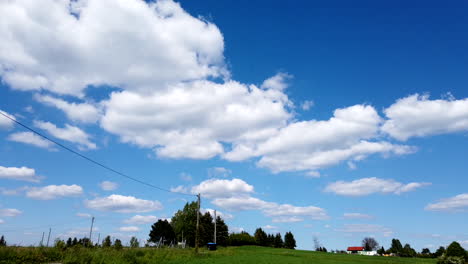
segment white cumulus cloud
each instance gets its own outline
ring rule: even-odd
[[[130,218],[125,220],[124,219],[124,223],[129,224],[141,224],[156,223],[159,218],[153,215],[136,215]]]
[[[53,146],[55,145],[51,142],[31,132],[18,132],[11,134],[8,136],[8,140],[22,143],[29,144],[34,146],[51,150],[53,150]]]
[[[327,185],[324,191],[327,192],[331,192],[339,195],[348,196],[364,196],[376,193],[391,194],[400,194],[406,192],[412,191],[418,188],[429,185],[431,183],[415,182],[404,184],[391,179],[382,179],[374,177],[370,178],[364,178],[348,182],[344,181],[338,181]]]
[[[468,193],[463,193],[453,197],[442,199],[439,201],[434,203],[428,204],[425,208],[426,210],[433,211],[463,211],[468,209]]]
[[[406,140],[412,137],[420,137],[438,134],[450,133],[464,131],[468,131],[468,99],[456,100],[452,98],[446,99],[430,100],[428,95],[423,95],[415,94],[410,96],[400,99],[384,111],[388,119],[382,127],[382,131],[399,140]]]
[[[191,192],[195,194],[200,193],[204,197],[209,198],[213,198],[228,197],[241,194],[252,193],[254,190],[254,186],[250,185],[244,181],[236,178],[231,180],[217,179],[211,179],[204,181],[197,185],[191,188]]]
[[[75,121],[85,123],[93,123],[97,122],[100,116],[99,109],[94,105],[90,103],[71,103],[61,99],[46,95],[37,95],[34,97],[36,101],[43,103],[47,105],[52,106],[61,110],[66,114],[69,119]]]
[[[99,197],[92,200],[86,200],[85,204],[88,208],[100,211],[107,211],[123,213],[135,213],[148,212],[157,210],[161,210],[163,208],[162,204],[158,201],[154,201],[141,199],[136,198],[132,196],[126,196],[114,194],[106,197]]]
[[[224,44],[222,35],[216,26],[201,19],[193,17],[183,10],[178,3],[168,0],[149,3],[139,0],[135,1],[121,0],[95,0],[63,1],[45,0],[40,2],[34,1],[3,1],[0,5],[0,34],[3,38],[0,47],[0,73],[4,81],[14,89],[21,90],[38,90],[42,89],[63,94],[82,95],[85,88],[89,85],[97,86],[103,84],[141,91],[145,91],[166,83],[221,76],[224,74],[223,57]]]
[[[12,208],[8,208],[2,209],[0,207],[0,216],[9,217],[15,217],[23,213],[21,211],[17,209]]]
[[[78,144],[80,149],[97,149],[96,144],[90,141],[90,136],[80,128],[67,124],[66,124],[64,128],[60,128],[50,122],[36,121],[33,124],[37,127],[47,131],[50,134],[57,138],[74,143]]]
[[[122,226],[124,227],[120,227],[119,230],[119,231],[124,232],[136,232],[140,231],[140,228],[136,226]]]
[[[34,169],[26,167],[6,167],[0,166],[0,179],[6,179],[23,181],[32,182],[40,182],[43,178],[43,177],[36,175],[36,173]]]
[[[44,200],[50,200],[65,197],[73,197],[80,196],[83,192],[83,188],[78,185],[75,184],[71,185],[50,185],[42,187],[34,187],[28,188],[26,192],[26,196],[33,199]]]

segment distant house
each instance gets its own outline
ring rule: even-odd
[[[364,251],[364,247],[348,247],[347,249],[347,253],[350,254],[361,254],[359,253]]]
[[[378,255],[377,252],[378,251],[366,251],[365,252],[364,247],[348,247],[347,249],[347,253],[350,254],[355,254],[364,255],[373,256]]]

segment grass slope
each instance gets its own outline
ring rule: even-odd
[[[356,263],[389,264],[409,263],[420,264],[425,264],[436,263],[436,260],[432,259],[407,258],[362,256],[305,251],[268,248],[249,246],[243,247],[236,247],[222,248],[217,251],[209,251],[202,249],[198,255],[194,254],[193,249],[152,249],[148,248],[134,249],[124,249],[119,251],[111,249],[98,249],[74,248],[64,250],[60,250],[53,248],[16,248],[12,247],[4,248],[0,248],[0,264],[27,263],[60,263],[67,264],[96,263],[103,264],[107,263],[118,264],[166,263],[175,264],[229,264],[235,263],[244,264],[281,264],[285,263],[290,264],[312,263],[317,264],[352,264]]]

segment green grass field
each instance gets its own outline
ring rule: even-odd
[[[436,259],[407,258],[366,256],[326,253],[296,250],[265,248],[253,246],[245,246],[243,247],[236,247],[222,248],[217,251],[208,251],[205,249],[201,249],[199,254],[194,254],[193,249],[151,249],[147,248],[135,249],[125,249],[118,251],[111,249],[97,249],[75,248],[65,250],[65,251],[52,248],[0,248],[0,263],[61,263],[65,264],[78,263],[102,263],[125,264],[153,263],[190,264],[207,263],[226,264],[231,263],[248,264],[303,263],[326,264],[356,264],[361,263],[384,264],[411,263],[415,264],[436,263]]]

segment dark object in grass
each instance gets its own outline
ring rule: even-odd
[[[217,244],[215,243],[207,243],[207,246],[210,251],[215,251],[217,248]]]

